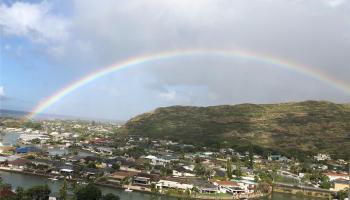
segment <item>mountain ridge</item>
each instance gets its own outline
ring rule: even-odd
[[[338,104],[326,101],[305,101],[301,102],[292,102],[273,104],[251,104],[223,105],[203,107],[187,106],[174,106],[158,108],[150,112],[144,113],[128,120],[119,133],[145,136],[150,138],[169,139],[186,143],[204,146],[215,147],[231,147],[245,150],[249,146],[253,146],[256,151],[261,151],[264,153],[281,153],[291,156],[295,155],[301,157],[318,153],[329,153],[335,157],[346,158],[350,155],[346,149],[350,149],[350,104]]]

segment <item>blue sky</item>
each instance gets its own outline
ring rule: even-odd
[[[0,56],[0,109],[31,111],[37,104],[72,82],[94,71],[133,56],[180,49],[218,49],[227,50],[244,49],[260,53],[265,53],[307,65],[349,85],[350,65],[350,5],[348,1],[339,0],[281,1],[264,0],[260,1],[201,0],[189,1],[174,0],[164,1],[153,0],[147,1],[80,0],[66,1],[24,1],[0,0],[1,51]],[[310,100],[327,100],[341,103],[350,101],[350,96],[329,85],[299,73],[251,60],[208,57],[187,57],[153,62],[122,70],[99,79],[73,92],[43,112],[47,113],[95,118],[118,119],[124,120],[143,112],[149,111],[157,107],[175,105],[189,105],[204,106],[222,104],[255,103],[269,103]]]

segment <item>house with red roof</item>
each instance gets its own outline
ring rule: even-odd
[[[8,161],[8,167],[15,169],[24,169],[27,164],[31,163],[32,162],[26,159],[19,158],[17,159],[12,161]]]
[[[342,179],[349,180],[349,175],[345,173],[329,172],[323,174],[325,175],[331,180],[329,181],[333,181],[337,179]]]

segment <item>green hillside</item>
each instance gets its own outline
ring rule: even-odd
[[[350,153],[350,104],[337,104],[321,101],[307,101],[296,103],[266,104],[252,104],[228,105],[203,107],[174,106],[163,108],[159,108],[151,112],[142,114],[128,121],[121,130],[123,133],[139,135],[162,139],[170,139],[198,145],[204,145],[212,147],[232,147],[240,149],[253,145],[255,151],[274,152],[279,152],[288,155],[302,157],[304,153],[311,154],[319,152],[326,152],[341,158],[347,157]]]

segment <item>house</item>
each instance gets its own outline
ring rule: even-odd
[[[144,158],[147,160],[149,160],[150,164],[153,165],[162,165],[166,164],[166,161],[156,157],[157,156],[149,155]]]
[[[8,166],[13,169],[24,169],[27,164],[31,163],[30,161],[26,159],[19,158],[17,159],[12,161],[8,161]]]
[[[23,154],[33,152],[40,152],[41,150],[35,147],[19,147],[15,149],[16,153],[21,154]]]
[[[136,185],[141,185],[143,186],[150,185],[151,181],[152,180],[148,177],[138,176],[134,176],[133,179],[133,184]]]
[[[218,186],[221,193],[225,193],[238,194],[246,192],[244,191],[246,190],[242,189],[238,183],[231,181],[212,181],[213,185]]]
[[[83,158],[84,162],[87,162],[85,163],[90,162],[95,162],[99,159],[95,156],[85,156],[87,157]]]
[[[226,171],[222,169],[220,169],[214,168],[214,176],[225,178],[226,176]]]
[[[194,175],[193,170],[192,171],[184,168],[185,167],[180,166],[179,167],[175,167],[175,168],[172,172],[172,176],[175,177],[195,177],[195,173]]]
[[[175,177],[195,177],[195,174],[193,173],[191,173],[183,171],[182,172],[175,170],[172,171],[172,176]]]
[[[112,155],[113,153],[114,148],[113,150],[113,148],[103,147],[97,147],[96,150],[96,152],[103,153],[103,154]]]
[[[244,180],[237,180],[235,181],[239,184],[240,188],[244,189],[245,191],[245,193],[250,193],[254,192],[255,188],[257,184],[257,183],[251,180],[246,180],[242,179]]]
[[[109,181],[113,182],[118,183],[120,184],[122,181],[126,179],[137,175],[138,173],[139,172],[125,171],[118,171],[114,173],[109,176]]]
[[[73,169],[65,167],[64,167],[59,170],[60,174],[64,176],[69,176],[67,177],[71,176],[74,171]]]
[[[113,158],[109,158],[104,161],[108,167],[112,167],[114,163],[115,164],[121,165],[122,161],[125,161],[125,158],[117,157]]]
[[[336,171],[340,170],[344,167],[342,165],[335,162],[328,162],[327,165],[328,165],[328,169]]]
[[[334,186],[334,189],[333,190],[337,192],[343,190],[347,190],[349,187],[349,180],[344,179],[340,178],[339,179],[335,179],[333,182]]]
[[[8,159],[6,156],[0,156],[0,163],[5,163]]]
[[[317,161],[322,161],[331,160],[331,159],[330,155],[326,154],[320,154],[320,153],[316,156],[314,156],[314,159]]]
[[[269,156],[268,157],[268,161],[272,161],[283,162],[287,162],[290,160],[286,157],[281,155],[271,155]]]
[[[198,187],[198,188],[200,192],[201,193],[205,193],[210,194],[215,193],[219,193],[220,191],[218,187],[211,184],[204,184],[206,185],[202,185]]]
[[[174,180],[161,180],[157,182],[156,186],[159,190],[166,189],[172,189],[187,190],[191,190],[193,187],[193,185],[191,184],[182,183]]]
[[[103,174],[103,171],[99,170],[101,169],[89,168],[85,168],[84,167],[83,172],[86,177],[90,177],[94,176],[98,174]]]
[[[52,161],[44,159],[35,159],[30,161],[37,166],[42,165],[40,166],[44,166],[51,167],[52,165]]]
[[[329,181],[333,181],[337,179],[342,179],[349,180],[349,178],[348,174],[343,173],[329,172],[328,173],[324,173],[324,175],[329,176],[327,177],[331,180]]]
[[[198,188],[199,192],[202,193],[212,194],[215,193],[220,193],[219,187],[211,183],[201,179],[191,179],[191,184],[195,185],[193,186],[197,188]]]
[[[31,143],[32,140],[36,139],[40,140],[41,144],[42,143],[50,139],[48,136],[38,133],[33,133],[35,134],[22,134],[19,136],[19,140],[20,140],[25,143]]]

